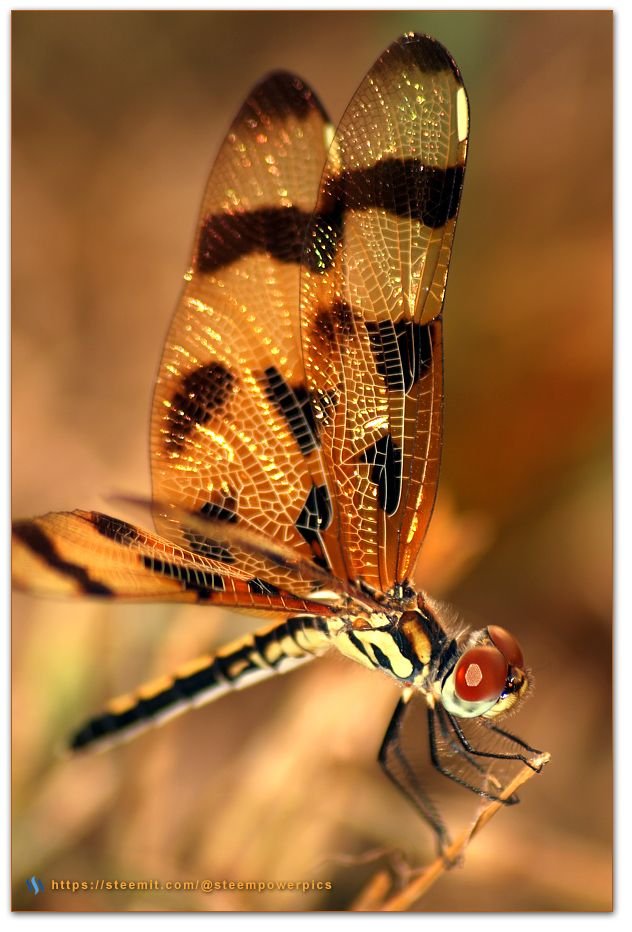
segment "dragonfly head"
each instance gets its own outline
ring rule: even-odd
[[[441,689],[441,701],[447,711],[459,717],[470,718],[481,716],[491,718],[507,712],[514,707],[528,691],[529,679],[520,645],[513,635],[502,627],[492,625],[472,635],[456,663],[444,680]]]

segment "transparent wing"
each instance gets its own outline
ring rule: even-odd
[[[237,116],[221,148],[208,182],[198,224],[191,268],[167,338],[154,397],[151,444],[154,500],[209,518],[263,533],[323,565],[336,564],[336,534],[332,539],[330,559],[324,551],[320,530],[332,524],[333,510],[320,459],[318,436],[301,361],[298,310],[300,260],[326,154],[327,117],[314,94],[297,76],[277,72],[256,87]],[[159,532],[203,556],[212,552],[202,536],[194,535],[159,503],[153,511]],[[244,554],[232,547],[230,557],[233,567],[243,564]]]
[[[337,130],[324,170],[317,207],[308,232],[301,279],[301,326],[306,375],[313,397],[329,486],[334,487],[347,575],[384,591],[409,578],[430,519],[437,486],[441,444],[442,377],[441,311],[465,165],[468,128],[467,98],[458,69],[441,44],[426,36],[406,35],[391,45],[373,66],[353,97]]]
[[[91,595],[129,600],[151,600],[205,603],[281,613],[302,612],[330,613],[329,606],[316,604],[277,587],[251,573],[235,571],[222,560],[196,555],[133,525],[100,513],[75,511],[68,513],[53,513],[27,521],[14,522],[12,552],[14,585],[26,591],[56,595]],[[285,575],[290,587],[302,588],[295,568],[286,564],[281,568],[277,553],[268,559],[269,574]]]

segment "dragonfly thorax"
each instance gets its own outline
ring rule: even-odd
[[[521,649],[515,638],[503,628],[493,625],[457,639],[446,633],[439,607],[420,595],[416,607],[398,611],[369,611],[345,614],[326,621],[330,640],[342,654],[371,669],[380,669],[392,677],[400,684],[425,694],[429,702],[442,704],[448,713],[464,718],[484,717],[491,718],[510,710],[528,691],[528,677]]]
[[[400,611],[378,611],[350,614],[327,620],[332,642],[341,653],[369,668],[382,670],[397,680],[400,684],[427,691],[453,656],[456,660],[456,643],[447,636],[431,611],[415,609]]]

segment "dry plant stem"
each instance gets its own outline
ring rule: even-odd
[[[403,889],[379,904],[379,895],[384,889],[383,871],[376,874],[369,882],[356,900],[353,909],[361,911],[403,911],[411,906],[424,895],[427,891],[446,870],[451,863],[455,863],[464,852],[472,839],[503,806],[502,801],[491,801],[480,813],[472,826],[464,830],[448,848],[443,856],[439,856],[433,863]],[[502,799],[508,798],[523,784],[534,776],[537,771],[528,766],[524,766],[511,783],[503,790]],[[531,760],[532,765],[540,769],[551,759],[547,752]]]
[[[379,870],[371,879],[360,893],[353,906],[353,911],[373,912],[381,910],[392,885],[391,877],[387,870]]]

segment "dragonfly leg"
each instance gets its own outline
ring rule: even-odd
[[[474,793],[484,798],[510,805],[518,802],[518,798],[514,796],[504,799],[471,783],[463,777],[453,771],[442,761],[440,749],[437,740],[436,728],[438,723],[441,732],[441,736],[449,741],[451,749],[454,753],[466,760],[481,772],[481,768],[471,759],[471,754],[476,753],[473,749],[465,747],[462,742],[458,745],[450,739],[446,725],[442,718],[443,708],[436,709],[428,708],[428,721],[431,761],[436,770],[444,776]],[[454,727],[452,716],[448,715],[450,725]]]
[[[474,748],[468,740],[460,726],[455,716],[450,713],[446,713],[457,737],[465,749],[470,753],[480,757],[484,757],[496,759],[518,760],[537,772],[541,771],[541,766],[537,766],[531,763],[530,759],[523,754],[519,753],[509,753],[485,751]],[[535,751],[519,739],[515,738],[512,734],[492,725],[485,725],[488,729],[514,742],[525,749]]]
[[[401,746],[401,732],[405,713],[411,697],[403,696],[398,703],[390,721],[379,751],[378,760],[384,773],[413,806],[433,831],[436,838],[439,854],[445,857],[445,852],[451,841],[449,834],[435,806],[423,790],[411,764],[405,755]]]
[[[512,733],[503,729],[496,725],[490,722],[486,722],[485,725],[489,730],[515,743],[530,752],[539,757],[543,752],[531,746]],[[540,773],[544,764],[534,765],[528,760],[525,762],[536,772]]]

